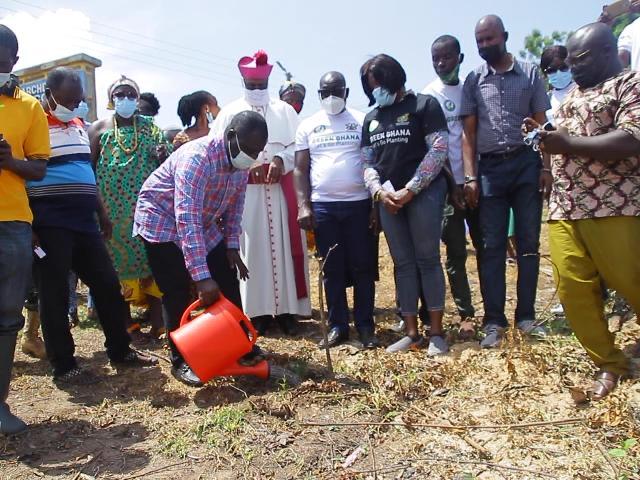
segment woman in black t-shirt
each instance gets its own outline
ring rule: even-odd
[[[361,78],[364,91],[376,108],[367,114],[363,125],[362,148],[365,181],[375,201],[381,203],[380,218],[395,266],[397,294],[406,328],[406,336],[389,347],[386,351],[393,352],[419,348],[424,345],[424,339],[419,333],[417,323],[417,309],[420,285],[427,303],[431,325],[431,334],[428,353],[432,355],[445,354],[449,348],[443,336],[442,323],[445,293],[444,275],[440,261],[440,248],[441,229],[447,186],[442,170],[446,160],[448,144],[448,133],[446,119],[437,100],[429,95],[417,95],[405,89],[406,75],[401,65],[389,55],[380,54],[368,61],[361,67]]]

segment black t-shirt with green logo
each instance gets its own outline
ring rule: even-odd
[[[390,106],[382,108],[377,107],[366,115],[363,126],[362,141],[362,146],[372,146],[376,155],[374,168],[379,172],[381,184],[389,179],[396,190],[400,190],[410,181],[427,152],[425,137],[430,134],[439,131],[447,131],[447,124],[446,119],[438,101],[430,95],[407,93],[403,100]]]

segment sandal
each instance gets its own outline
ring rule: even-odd
[[[587,392],[589,399],[593,401],[598,401],[603,399],[607,396],[617,387],[620,377],[621,376],[612,372],[599,371],[591,387]]]
[[[476,335],[476,327],[472,317],[465,317],[460,321],[457,335],[460,340],[465,341],[473,340]]]

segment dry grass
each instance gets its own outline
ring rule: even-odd
[[[314,346],[320,335],[316,320],[303,322],[304,335],[292,340],[273,336],[260,343],[276,354],[274,361],[293,370],[306,379],[301,386],[266,384],[254,379],[218,379],[198,391],[174,382],[165,363],[143,371],[114,372],[108,365],[100,332],[86,323],[74,331],[81,362],[107,379],[96,387],[60,390],[52,384],[47,365],[18,354],[10,399],[13,409],[32,424],[28,433],[14,439],[0,438],[0,479],[65,478],[136,478],[367,479],[425,478],[434,479],[605,479],[640,478],[640,447],[626,440],[640,438],[640,381],[625,381],[612,397],[596,405],[576,407],[568,387],[587,385],[594,370],[585,353],[562,324],[548,317],[555,333],[545,342],[530,343],[514,334],[499,351],[480,351],[475,343],[455,343],[451,356],[430,360],[423,351],[390,356],[382,350],[360,352],[355,343],[333,349],[336,379],[327,379],[323,353]],[[394,305],[391,262],[384,247],[376,305],[383,310],[377,320],[382,341],[389,344],[396,336],[386,330],[394,320],[390,310]],[[540,284],[539,307],[543,318],[554,294],[550,265],[543,262]],[[640,327],[629,321],[618,338],[625,346],[640,337]],[[509,268],[509,308],[513,308],[515,268]],[[469,260],[477,308],[481,307],[473,260]],[[451,325],[454,311],[449,299],[446,319]],[[578,419],[566,425],[544,423],[564,419]],[[150,350],[163,355],[160,344]],[[434,428],[451,425],[476,428]],[[318,427],[309,423],[334,424]]]

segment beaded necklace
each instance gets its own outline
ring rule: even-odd
[[[133,124],[134,134],[133,143],[130,149],[125,146],[121,136],[119,128],[117,124],[116,115],[113,116],[114,131],[114,135],[116,142],[118,146],[126,155],[130,155],[136,151],[138,147],[138,132],[136,124],[136,116],[133,117]]]

